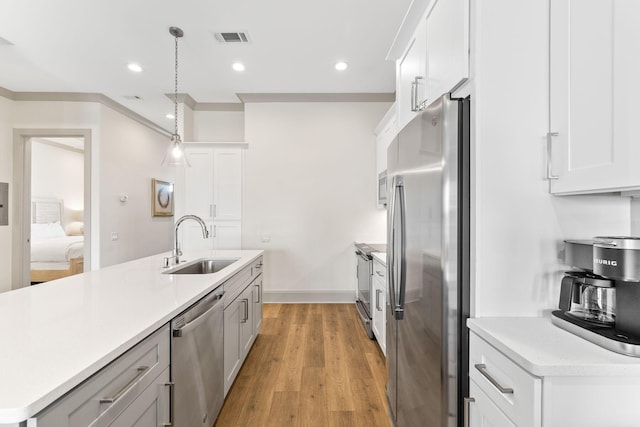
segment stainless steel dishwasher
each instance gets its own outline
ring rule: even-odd
[[[223,305],[221,299],[225,291],[215,290],[176,318],[171,323],[172,334],[171,347],[171,376],[173,387],[171,420],[173,426],[180,427],[212,426],[222,406],[224,398]]]

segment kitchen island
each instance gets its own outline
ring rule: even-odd
[[[183,254],[182,260],[190,261],[198,258],[239,259],[218,273],[204,274],[163,274],[163,258],[169,254],[160,254],[38,285],[0,294],[0,335],[3,339],[0,354],[0,425],[14,425],[32,417],[150,335],[262,255],[262,250],[210,251]]]

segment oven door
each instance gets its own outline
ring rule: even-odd
[[[371,318],[370,300],[371,290],[372,261],[364,254],[360,252],[356,252],[358,261],[357,268],[358,298],[368,317]]]

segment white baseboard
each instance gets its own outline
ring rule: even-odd
[[[263,290],[263,299],[265,303],[355,303],[355,292],[351,290],[318,291],[314,290],[306,291],[271,291]]]

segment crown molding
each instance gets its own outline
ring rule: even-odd
[[[99,103],[114,110],[131,119],[165,136],[171,136],[171,132],[161,127],[155,123],[104,95],[97,93],[82,93],[60,92],[16,92],[0,87],[0,96],[16,101],[54,102],[92,102]]]
[[[395,102],[395,93],[237,93],[237,97],[244,103],[290,102]]]

